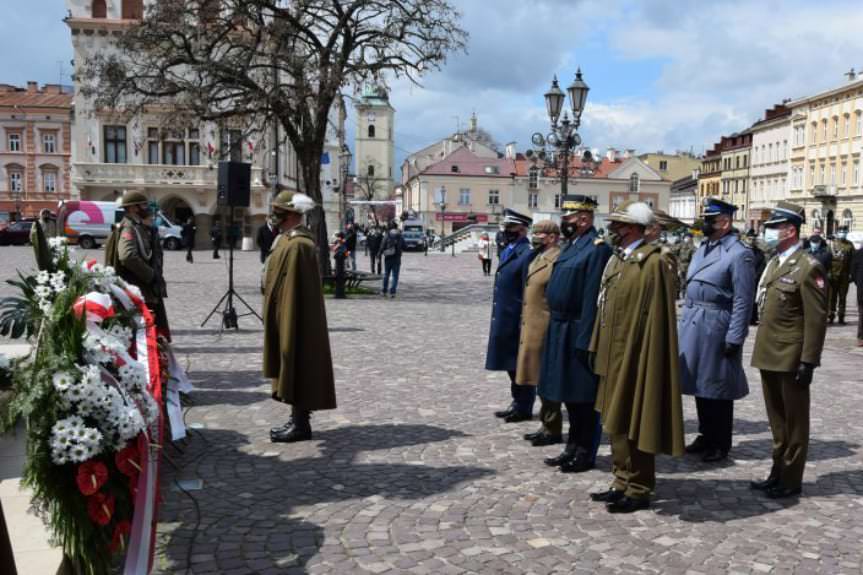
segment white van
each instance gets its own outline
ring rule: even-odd
[[[104,242],[109,237],[113,225],[121,220],[123,215],[123,209],[115,202],[82,200],[61,202],[58,209],[58,222],[64,236],[72,243],[76,243],[85,249],[91,249]],[[182,228],[170,221],[164,213],[157,211],[155,220],[164,249],[169,250],[175,250],[182,248]]]

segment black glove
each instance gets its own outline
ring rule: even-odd
[[[727,341],[724,345],[723,356],[727,358],[733,358],[738,356],[742,351],[742,344],[728,343]]]
[[[802,386],[808,387],[812,382],[813,374],[815,366],[809,363],[801,362],[798,367],[797,372],[797,383]]]

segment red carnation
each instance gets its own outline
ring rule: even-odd
[[[114,496],[101,493],[95,493],[87,498],[87,506],[88,514],[91,520],[101,526],[109,524],[113,515],[115,507],[115,500]]]
[[[101,462],[90,460],[79,465],[77,471],[76,480],[78,487],[82,494],[89,496],[95,493],[104,485],[108,478],[108,471],[105,465]]]
[[[118,522],[115,526],[112,537],[112,541],[110,547],[110,552],[115,553],[119,550],[125,550],[127,542],[131,529],[131,523],[127,520],[123,520]]]
[[[138,463],[139,457],[139,453],[137,448],[133,442],[126,447],[116,453],[115,458],[115,464],[120,472],[130,477],[136,477],[141,470],[140,464]]]

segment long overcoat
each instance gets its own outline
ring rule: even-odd
[[[268,258],[264,282],[264,344],[263,375],[272,379],[272,394],[274,399],[308,410],[334,409],[336,405],[335,389],[327,322],[314,240],[310,231],[302,226],[278,238]]]
[[[560,253],[560,248],[554,244],[536,255],[529,265],[524,288],[521,318],[521,326],[516,375],[516,384],[536,386],[539,382],[542,351],[549,319],[549,310],[546,300],[546,289],[554,264]]]
[[[504,250],[497,269],[494,286],[493,303],[485,369],[495,371],[516,371],[523,292],[528,267],[534,254],[526,238],[522,238],[509,250]]]
[[[726,234],[715,246],[708,250],[707,241],[702,242],[691,261],[686,278],[686,294],[678,325],[681,383],[684,394],[713,399],[736,400],[746,396],[749,391],[740,353],[726,357],[724,351],[726,343],[742,345],[747,336],[756,286],[754,254],[750,248],[740,241],[736,234]]]
[[[544,399],[561,402],[595,402],[598,379],[587,364],[587,356],[596,315],[598,295],[603,271],[611,255],[611,250],[605,242],[598,241],[596,230],[592,228],[571,243],[561,254],[555,264],[546,292],[550,313],[550,320],[543,350],[541,372],[538,393]]]
[[[595,354],[595,373],[601,377],[595,407],[600,412],[603,426],[607,433],[626,436],[635,443],[638,450],[646,453],[682,455],[684,445],[682,403],[678,367],[679,363],[676,327],[675,288],[672,265],[656,246],[641,244],[623,259],[613,256],[604,272],[600,291],[599,308],[590,347]]]

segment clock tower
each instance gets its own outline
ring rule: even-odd
[[[357,125],[355,141],[356,174],[362,189],[356,191],[366,197],[369,186],[374,190],[374,198],[379,200],[390,199],[394,184],[395,157],[394,150],[394,108],[390,105],[386,89],[381,86],[367,85],[355,107],[357,114]]]

